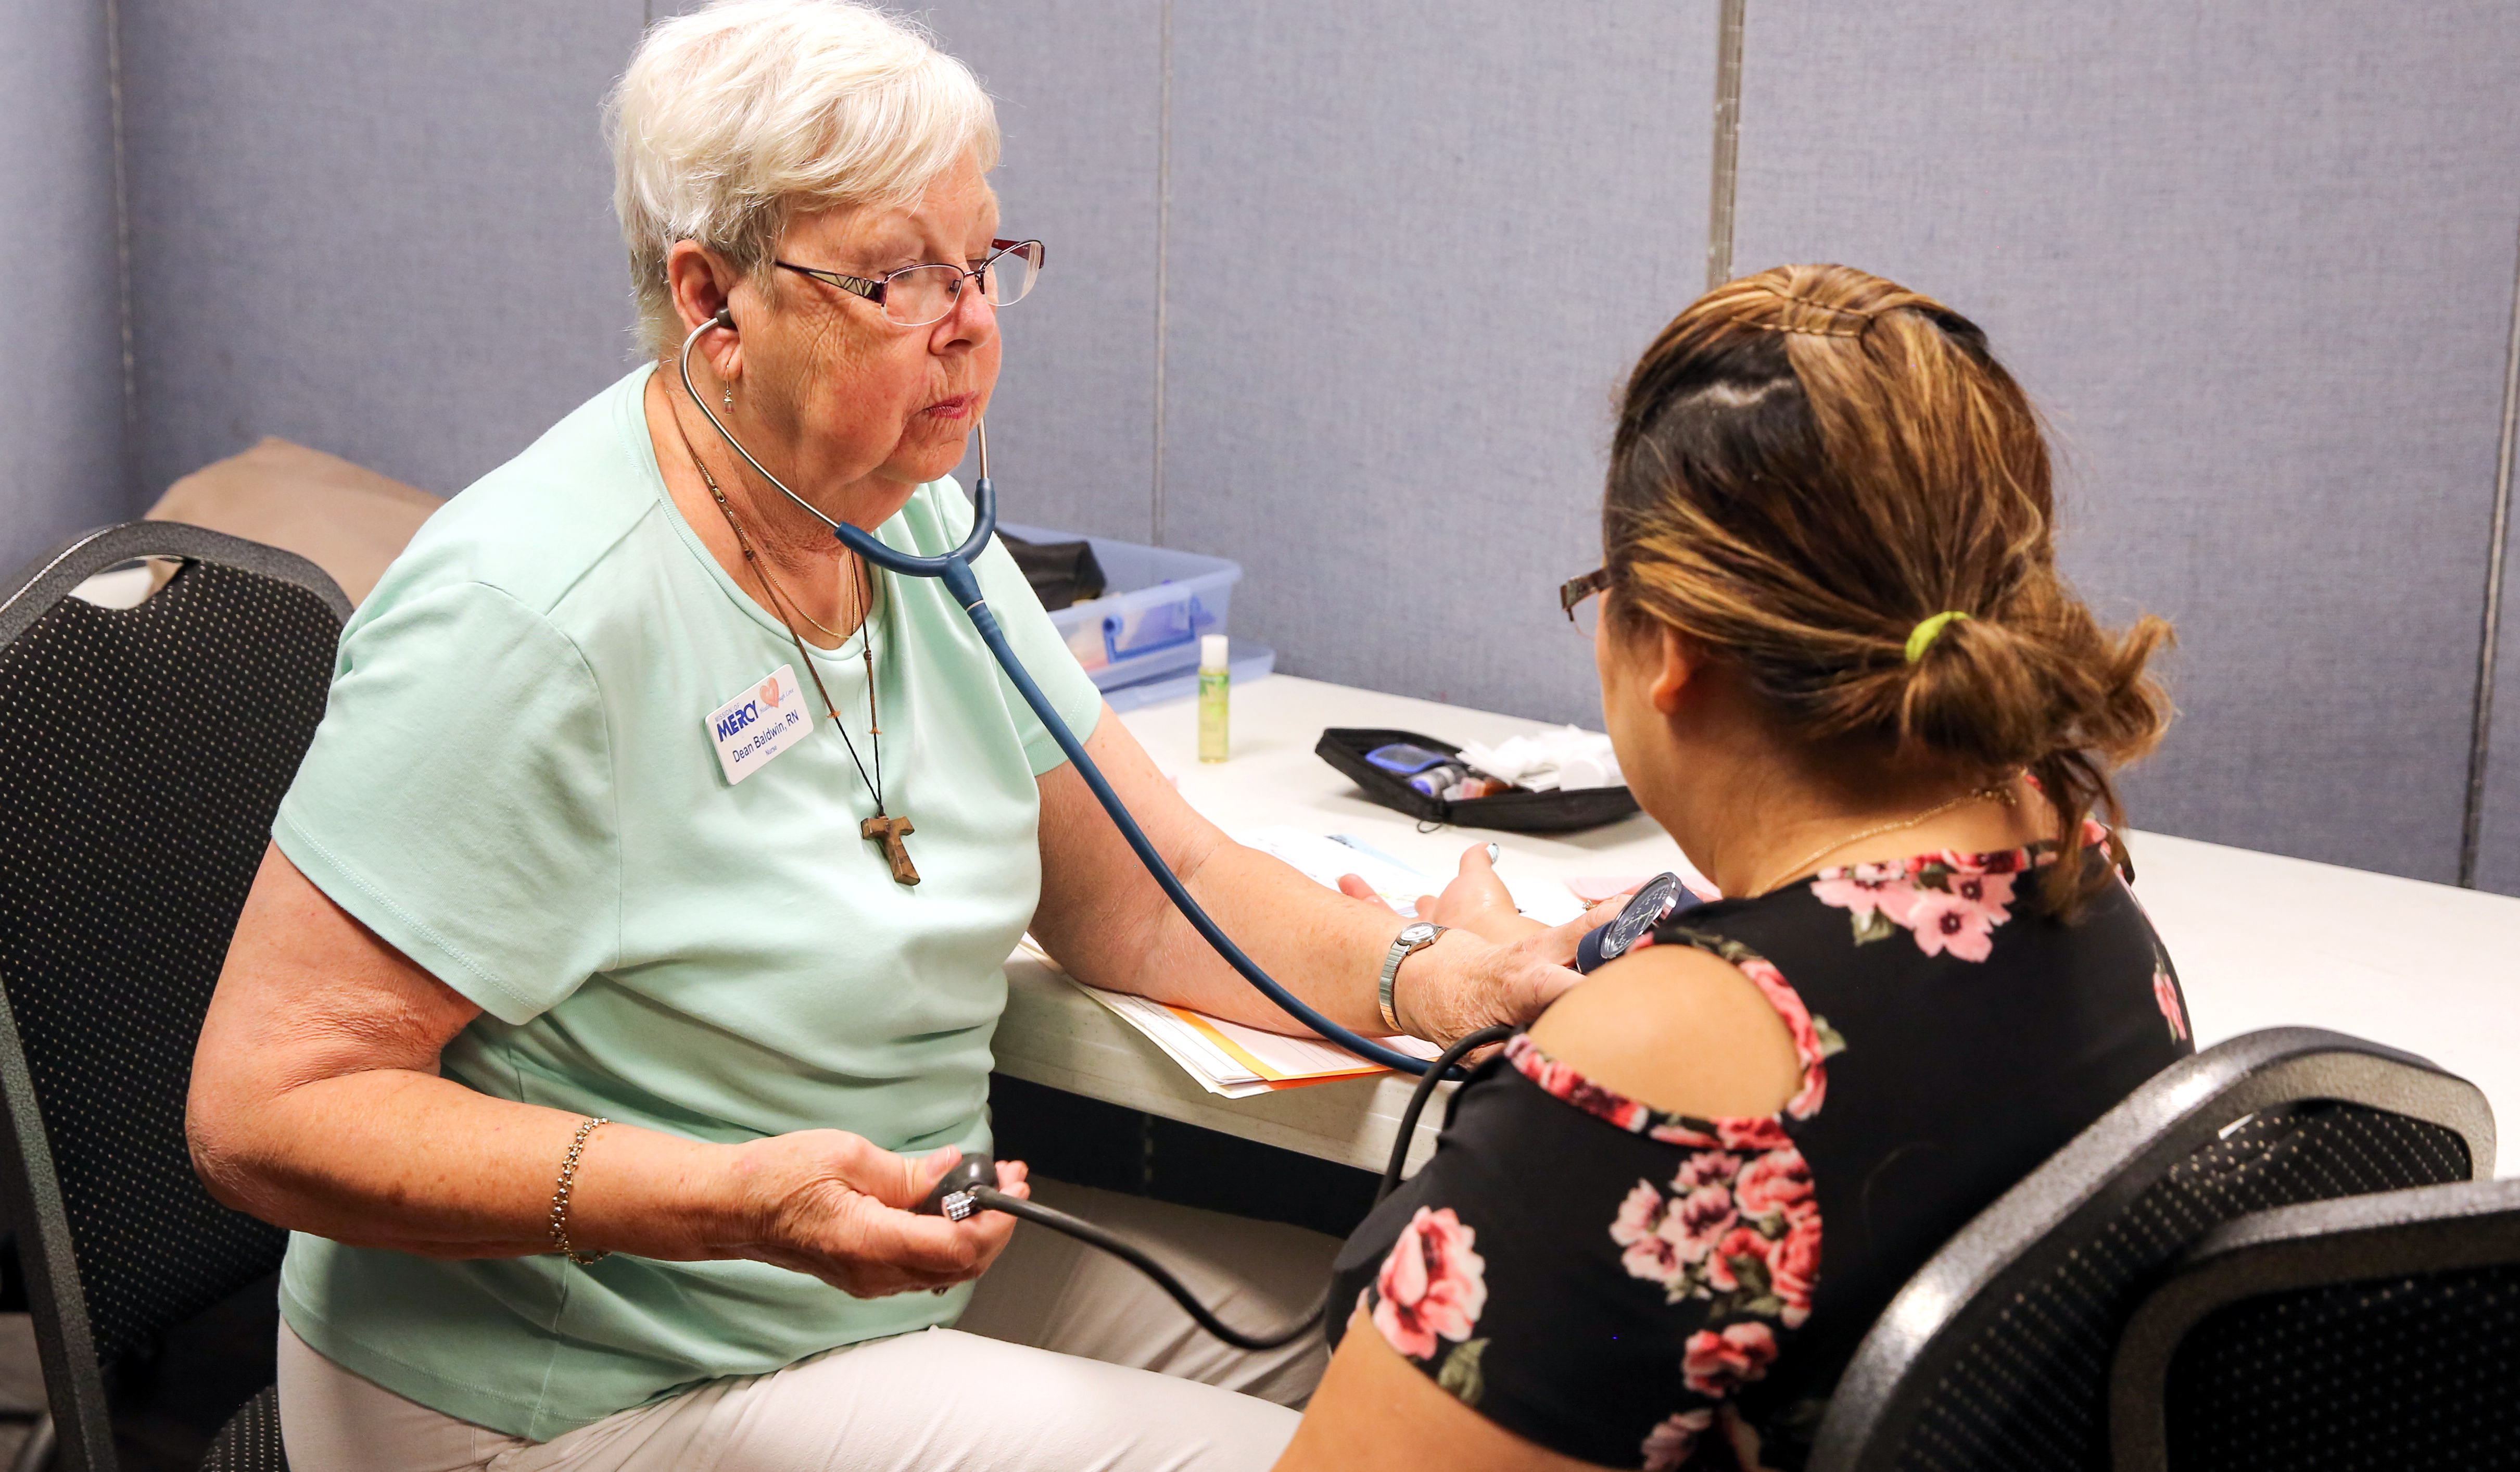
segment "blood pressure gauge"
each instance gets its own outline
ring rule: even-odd
[[[1673,915],[1703,902],[1687,889],[1674,873],[1664,871],[1642,886],[1616,918],[1589,932],[1580,942],[1574,970],[1588,974],[1625,953],[1636,942]]]

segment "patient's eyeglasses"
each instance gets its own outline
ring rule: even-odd
[[[908,328],[935,323],[952,312],[966,279],[977,278],[987,300],[1000,309],[1023,299],[1036,283],[1043,264],[1045,251],[1040,240],[992,240],[993,254],[969,269],[943,263],[915,264],[872,279],[774,259],[774,265],[850,293],[879,306],[890,321]]]
[[[1570,622],[1585,639],[1592,640],[1597,632],[1606,594],[1613,582],[1613,575],[1605,568],[1598,569],[1562,583],[1558,591],[1561,607]]]

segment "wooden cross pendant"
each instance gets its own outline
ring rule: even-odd
[[[920,876],[912,861],[903,839],[916,830],[908,818],[878,815],[865,819],[861,829],[862,838],[881,844],[895,883],[914,887],[920,883]]]

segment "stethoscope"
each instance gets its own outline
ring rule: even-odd
[[[962,545],[943,556],[918,556],[894,550],[861,528],[835,521],[792,490],[748,452],[698,392],[690,372],[690,355],[699,337],[712,330],[738,331],[730,310],[723,308],[686,337],[678,359],[686,391],[725,441],[769,483],[829,528],[845,546],[872,565],[901,575],[937,578],[961,607],[1002,669],[1082,777],[1149,874],[1198,934],[1247,982],[1279,1007],[1326,1038],[1372,1062],[1412,1075],[1427,1075],[1429,1064],[1350,1032],[1303,1002],[1266,973],[1209,916],[1173,872],[1055,707],[1025,669],[987,604],[971,566],[995,534],[996,505],[984,423],[974,425],[980,471],[972,488],[973,523]]]
[[[996,507],[984,423],[974,423],[979,472],[972,488],[973,523],[962,545],[939,557],[897,552],[861,528],[836,521],[800,496],[751,455],[698,392],[690,371],[690,355],[699,337],[712,330],[738,331],[730,310],[723,308],[687,335],[677,361],[686,392],[731,448],[766,482],[831,529],[843,544],[870,564],[902,575],[938,578],[965,613],[1000,667],[1077,770],[1142,863],[1184,917],[1240,976],[1276,1005],[1328,1039],[1368,1060],[1421,1079],[1404,1117],[1380,1190],[1384,1196],[1396,1185],[1419,1116],[1439,1080],[1460,1077],[1459,1061],[1474,1048],[1503,1039],[1518,1029],[1487,1028],[1458,1039],[1432,1065],[1352,1033],[1309,1006],[1263,971],[1209,916],[1167,864],[1055,707],[1025,669],[988,606],[970,565],[995,534]],[[1208,1331],[1245,1349],[1276,1348],[1308,1329],[1322,1311],[1273,1335],[1247,1336],[1222,1323],[1145,1252],[1088,1222],[997,1190],[989,1158],[970,1155],[940,1181],[922,1210],[959,1219],[976,1210],[997,1210],[1053,1227],[1113,1252],[1147,1272]],[[1576,969],[1588,971],[1624,951],[1646,931],[1695,898],[1669,873],[1647,884],[1615,920],[1587,935]]]

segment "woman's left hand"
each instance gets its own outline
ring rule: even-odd
[[[1394,1010],[1408,1034],[1443,1044],[1478,1029],[1498,1025],[1524,1027],[1536,1020],[1558,996],[1584,979],[1570,967],[1582,935],[1615,915],[1616,906],[1599,906],[1557,927],[1543,927],[1517,940],[1498,944],[1466,929],[1448,930],[1438,941],[1406,959],[1394,980]]]

